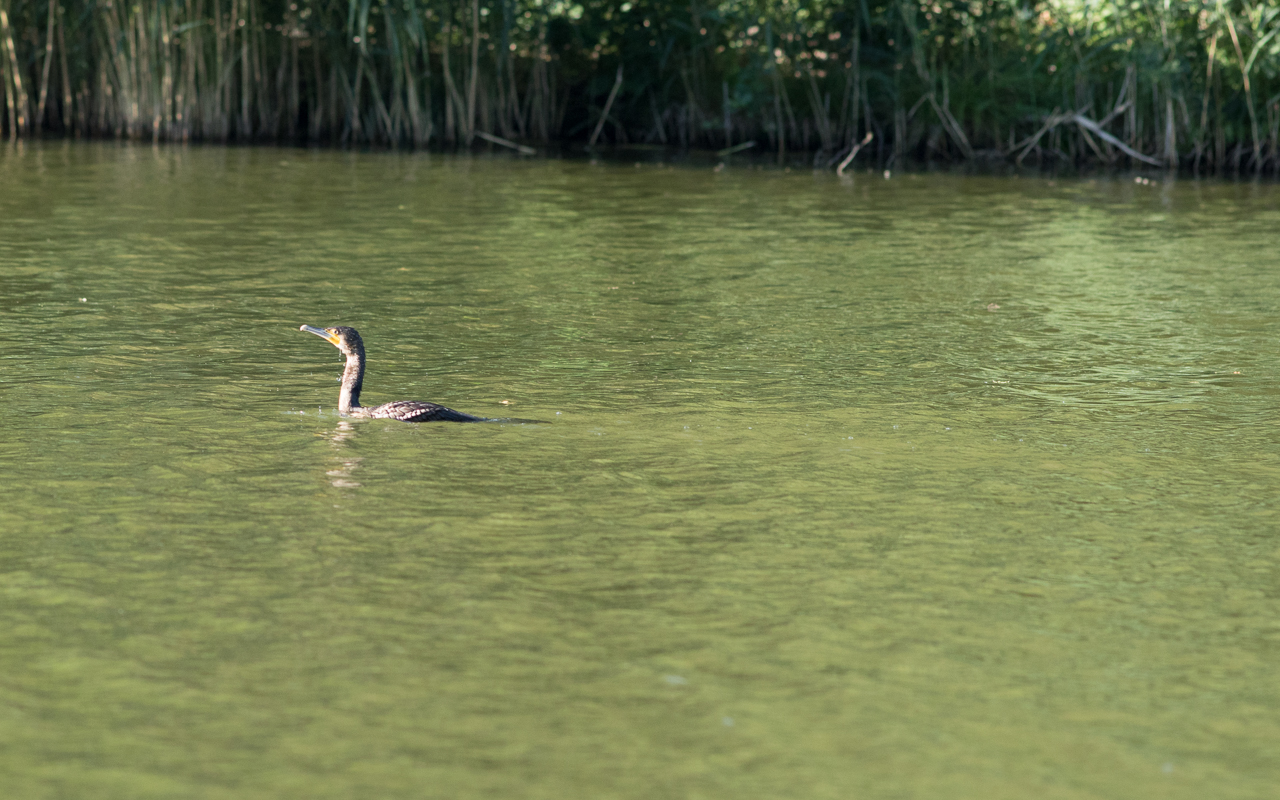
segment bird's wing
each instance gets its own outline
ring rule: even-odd
[[[470,422],[485,421],[484,418],[462,413],[433,403],[418,401],[395,401],[369,409],[369,416],[373,418],[393,419],[405,422],[435,422],[439,421],[462,422]]]

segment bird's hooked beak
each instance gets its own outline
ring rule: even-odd
[[[302,325],[298,330],[308,332],[319,336],[335,346],[339,345],[340,339],[337,335],[327,330],[307,325]]]

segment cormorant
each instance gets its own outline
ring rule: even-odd
[[[440,421],[463,422],[476,422],[489,421],[484,418],[462,413],[433,403],[420,401],[395,401],[372,407],[361,407],[359,401],[366,361],[362,339],[355,329],[345,326],[331,327],[323,329],[303,324],[299,330],[318,335],[338,348],[346,357],[339,400],[338,411],[346,416],[385,419],[393,419],[406,422],[431,422]]]

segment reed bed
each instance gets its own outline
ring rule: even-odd
[[[513,146],[580,142],[594,146],[644,143],[732,151],[753,142],[782,159],[811,158],[815,166],[834,166],[871,135],[862,153],[886,164],[902,159],[995,159],[1193,167],[1217,172],[1280,172],[1280,6],[1260,0],[917,0],[661,2],[519,0],[0,0],[0,131],[10,139],[51,134],[184,141],[285,141],[390,146]]]

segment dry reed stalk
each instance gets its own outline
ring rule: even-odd
[[[35,134],[39,135],[45,113],[50,73],[53,57],[54,22],[57,15],[55,0],[49,0],[48,6],[43,65],[36,113],[34,119]]]
[[[753,140],[738,145],[725,148],[716,152],[717,157],[723,157],[747,150],[756,146],[757,142]]]
[[[775,115],[775,122],[777,138],[777,161],[781,165],[785,159],[786,149],[786,133],[783,118],[781,98],[782,90],[779,70],[775,67],[771,71],[773,79]]]
[[[594,147],[596,141],[603,127],[623,82],[623,68],[620,64],[617,69],[615,80],[607,99],[599,120],[592,133],[588,142],[588,148]]]
[[[452,35],[452,25],[447,21],[442,28],[442,70],[447,94],[445,131],[446,139],[452,142],[464,137],[459,137],[460,120],[466,118],[467,111],[465,103],[453,78],[452,70],[449,63],[450,42]]]
[[[240,46],[239,61],[241,77],[239,87],[240,111],[238,119],[238,134],[241,140],[250,140],[254,131],[250,112],[253,93],[251,46],[251,35],[252,27],[247,19],[249,0],[233,0],[233,15]]]
[[[4,48],[7,59],[6,91],[10,116],[11,138],[26,134],[29,128],[28,99],[23,85],[21,68],[18,58],[12,30],[6,8],[0,7],[0,45]]]
[[[1252,140],[1255,163],[1260,159],[1260,145],[1258,133],[1256,114],[1253,101],[1251,84],[1249,76],[1250,69],[1243,52],[1232,15],[1225,7],[1222,0],[1218,0],[1219,13],[1226,20],[1230,37],[1239,62],[1246,100],[1246,104],[1252,131]]]
[[[840,163],[836,171],[837,175],[843,176],[844,171],[856,156],[859,151],[873,139],[874,133],[868,132],[860,142],[852,147],[849,153]]]
[[[809,100],[815,126],[821,142],[820,155],[831,150],[834,144],[834,134],[831,127],[830,115],[822,96],[813,70],[810,66],[806,71],[808,79],[807,85]]]
[[[476,93],[479,76],[479,54],[480,36],[479,32],[480,18],[479,0],[472,0],[472,12],[473,28],[471,36],[471,56],[470,73],[467,82],[466,126],[464,130],[464,143],[470,145],[474,137],[476,122]]]
[[[523,155],[534,155],[538,152],[533,148],[481,131],[475,132],[478,137],[495,144],[515,150]]]
[[[509,88],[509,107],[516,134],[522,138],[526,135],[526,127],[525,120],[521,112],[518,86],[515,71],[515,61],[508,52],[503,56],[507,69],[507,77]]]
[[[65,40],[65,32],[64,13],[61,6],[56,6],[58,13],[57,25],[58,49],[60,60],[60,75],[62,87],[62,100],[61,119],[63,131],[66,132],[72,130],[72,109],[73,103],[72,98],[70,76],[67,59],[67,50]]]

